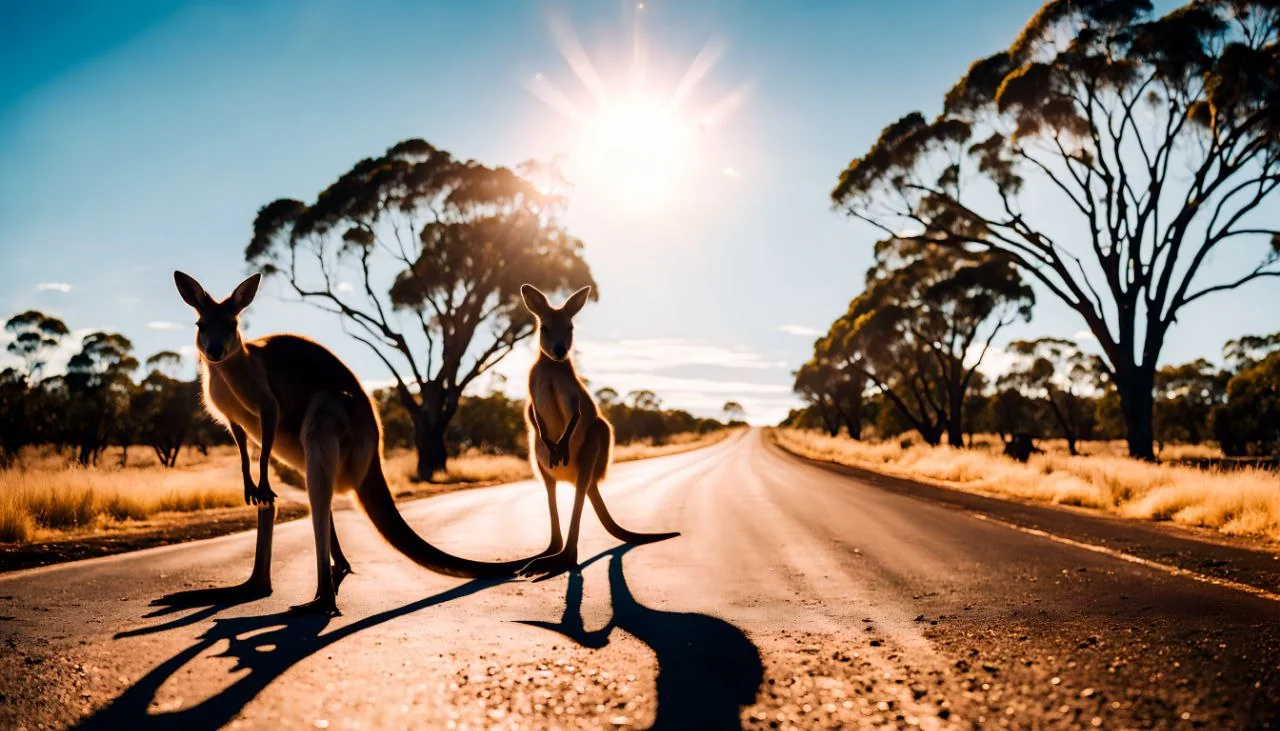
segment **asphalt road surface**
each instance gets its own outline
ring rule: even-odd
[[[0,576],[0,727],[125,728],[489,728],[493,727],[834,728],[920,725],[924,727],[1267,727],[1280,719],[1280,605],[1274,554],[1201,544],[1124,523],[1054,510],[946,497],[945,491],[822,468],[782,453],[754,430],[704,450],[617,466],[603,491],[616,517],[632,530],[681,530],[678,538],[640,547],[622,548],[587,513],[580,554],[585,568],[544,581],[465,581],[430,574],[391,551],[355,509],[337,512],[337,529],[356,572],[340,587],[340,618],[293,617],[282,611],[312,597],[314,560],[308,520],[278,526],[272,597],[237,605],[167,611],[148,606],[151,599],[176,590],[237,583],[250,572],[252,533]],[[549,537],[542,486],[521,483],[439,496],[401,506],[412,524],[431,541],[470,558],[505,559],[537,552]],[[1114,553],[1117,546],[1171,562],[1195,562],[1263,590],[1219,584]],[[560,511],[567,516],[572,490],[563,486]]]

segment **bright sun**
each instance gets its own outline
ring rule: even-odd
[[[602,196],[622,208],[638,212],[652,212],[684,194],[695,167],[700,149],[694,139],[720,122],[745,99],[745,86],[710,105],[692,109],[698,85],[715,64],[724,48],[710,43],[692,60],[677,83],[667,88],[648,77],[647,53],[640,39],[640,17],[646,6],[636,3],[632,59],[623,84],[607,83],[565,19],[552,16],[550,29],[562,56],[590,97],[586,104],[574,100],[544,74],[535,74],[529,90],[572,124],[569,156],[574,184]],[[617,68],[609,76],[618,77]]]
[[[688,167],[692,129],[669,105],[640,95],[601,104],[596,114],[585,123],[581,152],[590,184],[608,190],[621,205],[634,209],[651,209],[668,200],[677,192]]]

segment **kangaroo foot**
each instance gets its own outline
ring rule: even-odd
[[[524,577],[538,577],[547,578],[569,570],[577,566],[577,550],[563,550],[557,553],[536,558],[519,571],[518,575]]]
[[[354,573],[349,564],[334,564],[331,568],[331,574],[335,595],[338,593],[340,585],[347,575]]]
[[[336,596],[319,596],[310,602],[290,607],[289,614],[294,615],[320,615],[332,617],[340,616],[341,612],[336,608]]]
[[[563,551],[563,543],[552,541],[544,551],[534,556],[534,559],[538,559],[558,554]]]

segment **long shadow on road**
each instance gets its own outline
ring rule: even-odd
[[[110,703],[78,726],[87,729],[219,728],[234,719],[241,710],[287,670],[316,653],[356,633],[427,608],[471,595],[506,582],[491,579],[470,581],[453,589],[382,612],[325,633],[330,618],[278,614],[230,618],[213,616],[226,606],[209,607],[177,620],[120,634],[116,637],[150,634],[213,617],[213,624],[190,646],[151,670]],[[527,621],[523,623],[559,633],[590,649],[607,647],[615,627],[634,636],[654,652],[658,665],[656,728],[738,729],[741,708],[754,702],[764,674],[758,650],[740,629],[723,620],[704,614],[656,610],[640,604],[631,593],[623,569],[623,557],[633,546],[621,546],[594,556],[569,573],[564,614],[558,623]],[[225,641],[226,649],[218,655],[237,660],[231,673],[248,672],[221,691],[195,705],[167,713],[149,712],[160,688],[188,664]],[[613,617],[604,628],[586,631],[581,612],[583,596],[582,568],[605,558],[610,559],[609,578]]]
[[[504,580],[478,579],[438,594],[362,619],[322,635],[330,619],[322,616],[298,616],[279,614],[233,618],[214,618],[213,625],[191,646],[156,667],[109,704],[78,726],[87,729],[141,729],[181,727],[185,730],[219,728],[229,722],[254,698],[285,671],[315,653],[349,636],[411,613],[474,594],[505,582]],[[250,671],[222,691],[196,705],[169,713],[151,714],[149,709],[160,687],[171,677],[190,662],[225,640],[228,648],[218,656],[235,658],[238,662],[231,672]],[[220,608],[212,607],[194,614],[202,618]],[[172,628],[172,624],[150,629]]]
[[[523,621],[529,625],[554,631],[585,647],[597,650],[606,646],[615,627],[635,637],[653,650],[658,664],[656,720],[652,728],[739,729],[741,708],[754,702],[763,679],[763,668],[759,651],[740,629],[723,620],[704,614],[656,610],[640,604],[630,591],[623,568],[623,558],[634,546],[620,546],[591,558],[569,574],[565,609],[560,622]],[[582,617],[583,583],[582,571],[588,564],[610,557],[609,578],[613,617],[602,629],[586,631]]]

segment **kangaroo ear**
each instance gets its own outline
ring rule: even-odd
[[[192,277],[180,271],[175,270],[173,275],[177,289],[185,303],[198,311],[202,311],[213,303],[212,299],[198,282]]]
[[[575,316],[585,305],[591,292],[591,286],[584,286],[572,294],[561,308],[562,312],[571,317]]]
[[[552,309],[548,300],[544,293],[534,286],[530,284],[523,284],[520,289],[521,296],[527,309],[532,313],[539,318],[543,318]]]
[[[256,294],[261,278],[261,273],[255,273],[238,285],[225,302],[230,304],[237,315],[246,308],[253,300]]]

